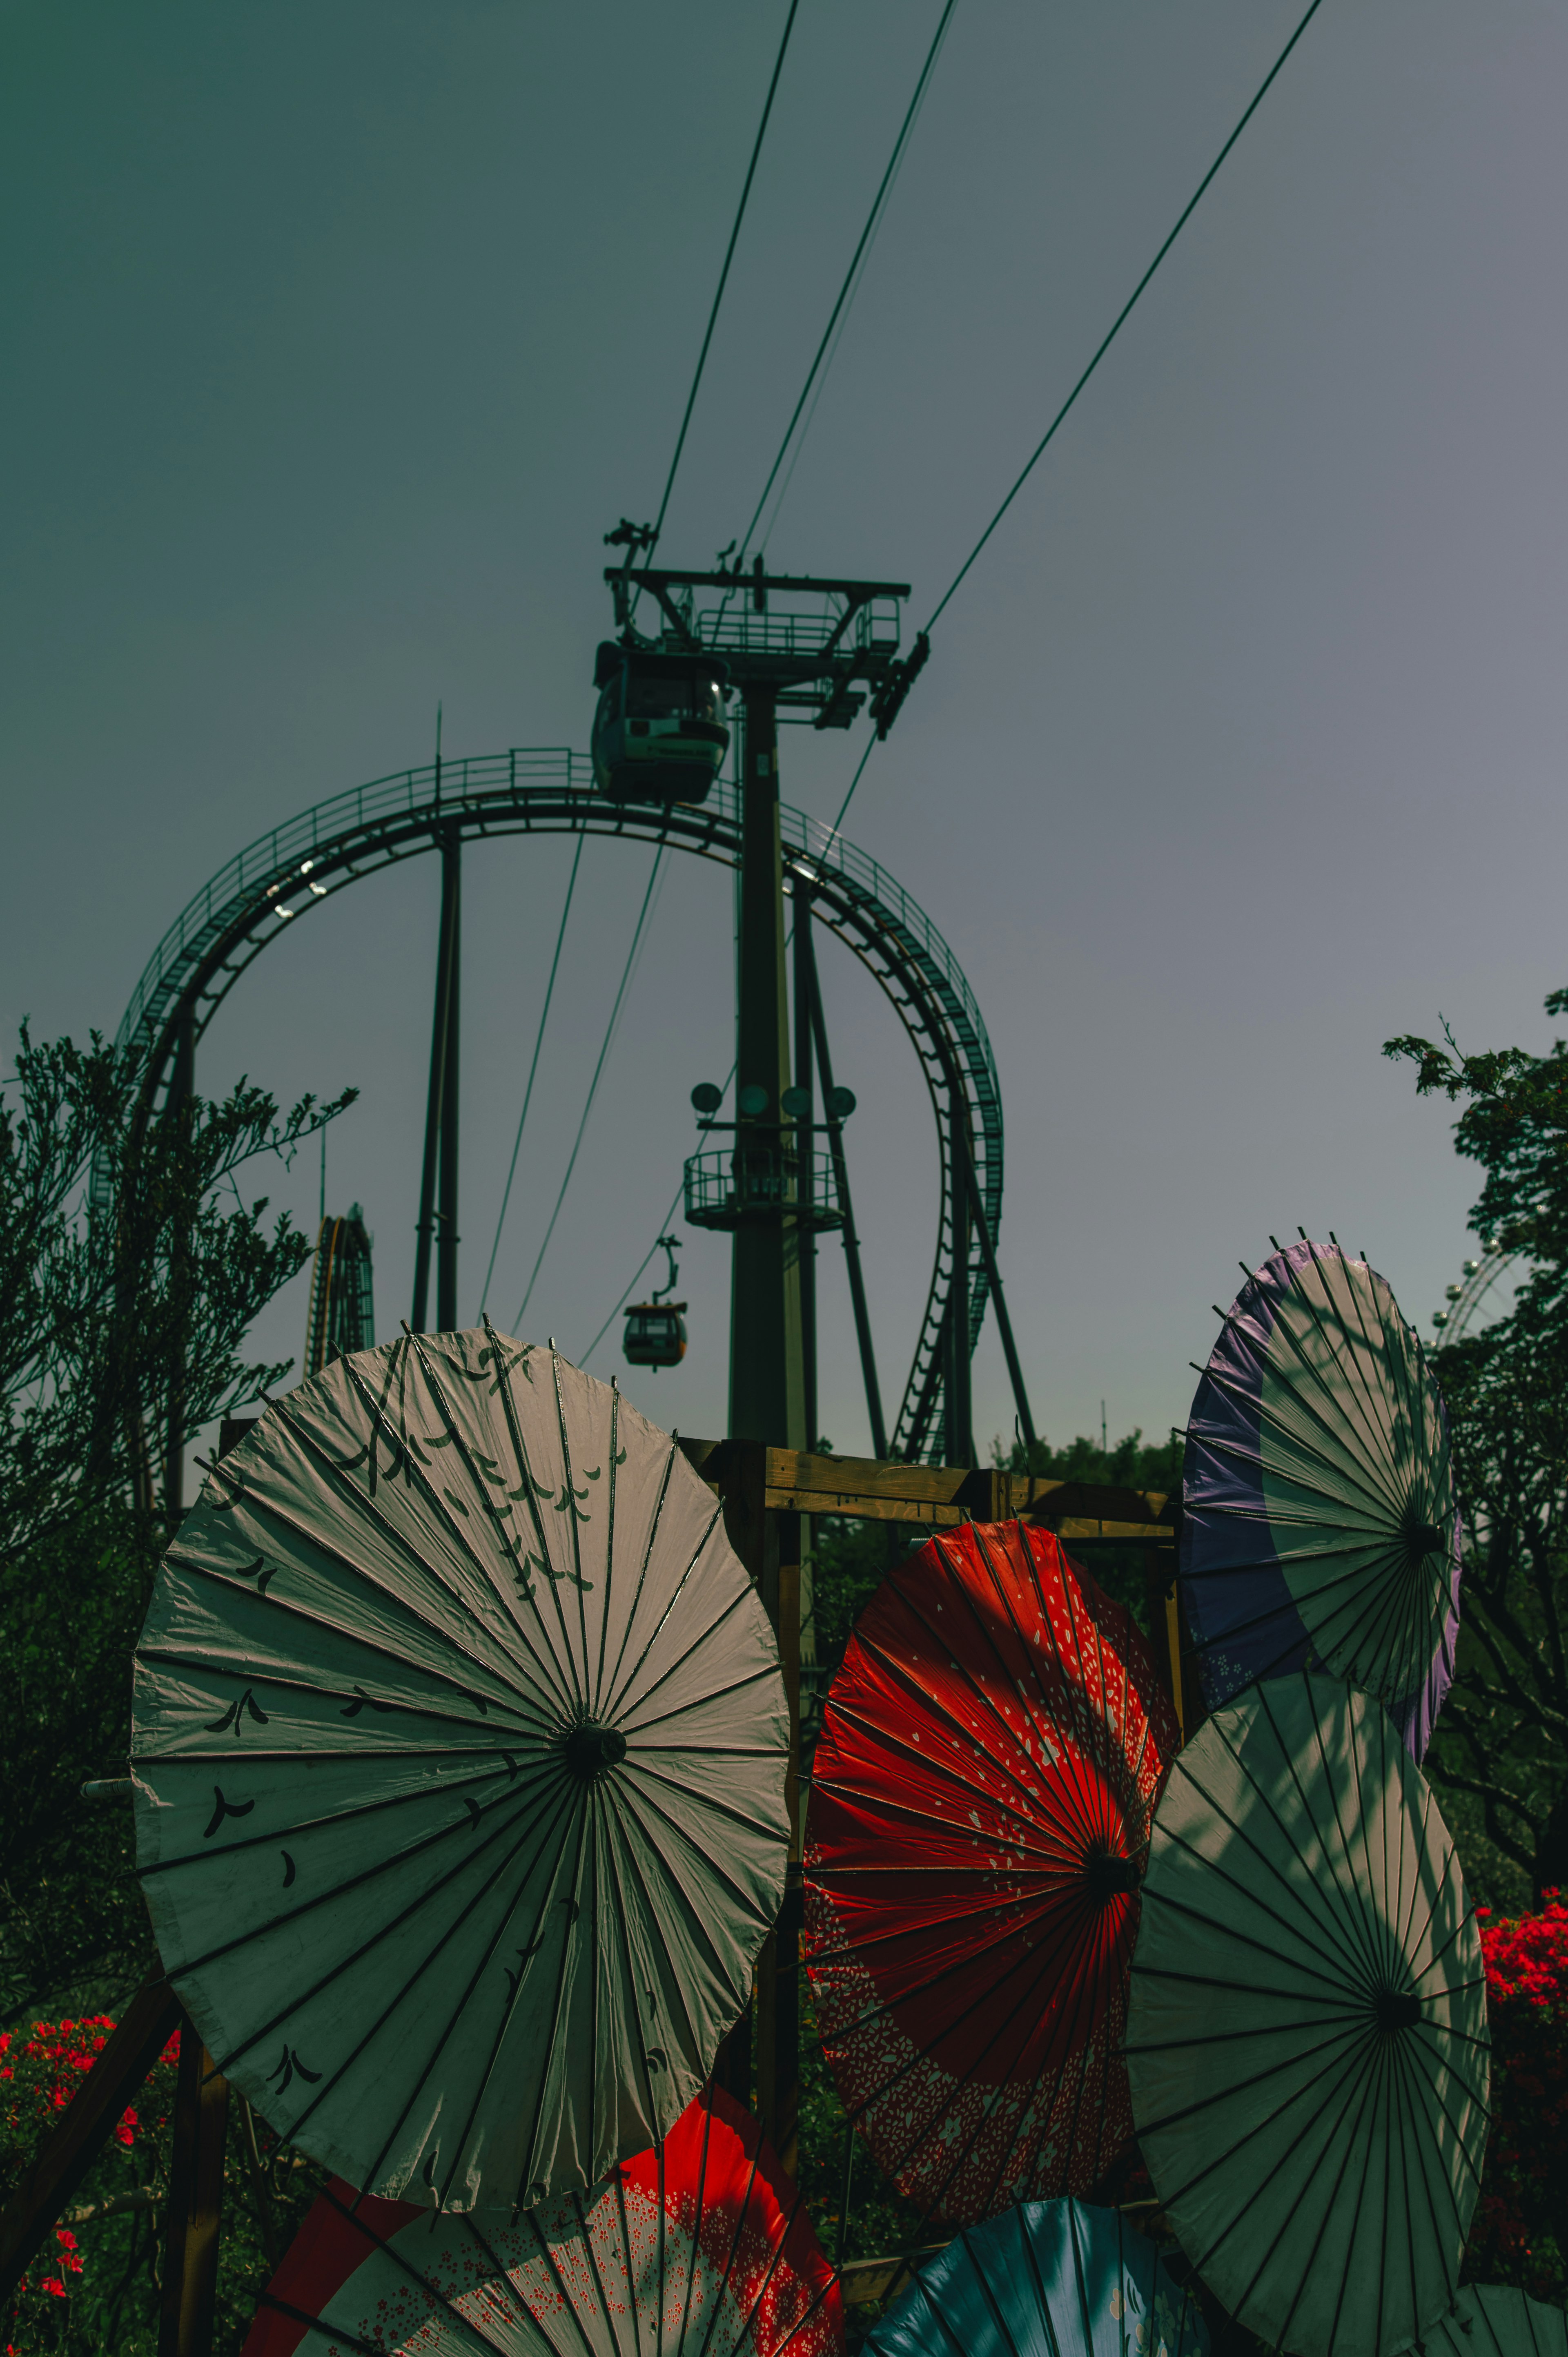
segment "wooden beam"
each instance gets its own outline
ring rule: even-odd
[[[843,2267],[841,2275],[842,2296],[847,2306],[869,2305],[885,2300],[907,2286],[919,2263],[948,2246],[944,2241],[920,2247],[910,2253],[851,2261]]]
[[[767,1481],[769,1491],[822,1500],[827,1502],[791,1510],[858,1513],[871,1519],[921,1519],[918,1513],[888,1514],[877,1509],[897,1505],[939,1510],[958,1507],[960,1493],[971,1478],[972,1469],[913,1465],[894,1461],[815,1455],[806,1452],[771,1448],[768,1452]]]
[[[229,2094],[228,2081],[218,2072],[188,2016],[181,2023],[181,2050],[176,2103],[170,2190],[166,2217],[158,2357],[209,2357],[212,2342]]]
[[[991,1521],[1021,1516],[1053,1529],[1065,1538],[1168,1544],[1174,1541],[1178,1500],[1164,1493],[960,1467],[934,1467],[768,1448],[765,1452],[763,1510],[777,1512],[831,1513],[853,1518],[948,1528],[968,1520]],[[726,1523],[739,1475],[738,1450],[758,1446],[682,1437],[680,1448],[704,1480],[726,1499]]]
[[[121,2019],[59,2118],[34,2163],[18,2184],[0,2217],[0,2307],[7,2300],[181,2020],[181,2007],[169,1984],[160,1975],[148,1980],[126,2006]]]
[[[1119,1534],[1130,1528],[1147,1540],[1149,1524],[1162,1525],[1174,1537],[1176,1499],[1164,1493],[1145,1492],[1119,1485],[1031,1480],[1015,1476],[1012,1511],[1059,1532],[1070,1527],[1087,1530],[1102,1524]]]

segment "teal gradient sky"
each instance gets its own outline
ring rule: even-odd
[[[995,1044],[1009,1130],[1002,1256],[1039,1425],[1050,1436],[1181,1421],[1219,1300],[1296,1222],[1369,1251],[1423,1330],[1462,1255],[1473,1178],[1380,1041],[1450,1018],[1466,1044],[1545,1043],[1541,996],[1568,977],[1563,956],[1568,177],[1568,17],[1541,0],[1328,0],[1098,378],[939,629],[930,663],[858,794],[847,829],[923,902],[969,972]],[[450,753],[586,743],[607,527],[655,510],[781,24],[784,0],[104,6],[22,0],[0,22],[7,559],[0,581],[7,853],[0,877],[0,1003],[46,1033],[114,1028],[150,948],[186,899],[244,842],[298,808],[430,755],[438,697]],[[909,578],[923,619],[1237,118],[1300,10],[1257,0],[963,0],[768,551],[777,566]],[[663,545],[670,562],[706,563],[750,514],[937,21],[936,0],[804,0]],[[330,1145],[330,1207],[359,1198],[376,1234],[379,1330],[407,1312],[436,912],[433,860],[342,894],[260,963],[207,1035],[199,1081],[364,1092]],[[688,1089],[728,1066],[732,899],[724,871],[688,862],[668,874],[528,1329],[578,1353],[646,1250],[693,1142]],[[463,1304],[476,1313],[570,853],[560,844],[486,845],[467,863]],[[823,964],[838,1071],[861,1098],[850,1137],[885,1392],[897,1395],[929,1269],[937,1167],[922,1083],[896,1019],[840,951]],[[650,855],[589,846],[490,1310],[509,1323],[562,1175]],[[627,1384],[660,1422],[714,1433],[725,1420],[727,1247],[693,1233],[682,1261],[693,1345],[681,1372]],[[823,1428],[843,1448],[866,1445],[841,1268],[824,1261]],[[786,799],[831,817],[862,740],[796,732],[784,742]],[[1003,1360],[989,1326],[975,1367],[980,1436],[1012,1425]],[[259,1347],[299,1351],[300,1288],[270,1312]],[[314,1222],[318,1175],[303,1162],[266,1183]]]

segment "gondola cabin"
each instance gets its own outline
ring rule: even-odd
[[[667,1367],[678,1364],[685,1355],[687,1341],[682,1318],[685,1303],[649,1301],[628,1307],[623,1348],[628,1361],[636,1366]]]
[[[617,802],[698,803],[704,800],[727,752],[730,733],[723,713],[728,667],[718,660],[698,655],[664,653],[606,641],[598,647],[594,680],[601,692],[592,731],[591,752],[597,790]]]

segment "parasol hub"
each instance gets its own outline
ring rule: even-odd
[[[1141,1878],[1134,1861],[1119,1853],[1107,1850],[1097,1850],[1090,1853],[1085,1861],[1085,1875],[1091,1897],[1097,1904],[1105,1904],[1113,1897],[1133,1893],[1139,1889]]]
[[[585,1721],[572,1728],[566,1736],[564,1747],[567,1768],[585,1782],[591,1782],[624,1760],[628,1749],[625,1737],[618,1729]]]
[[[1373,2007],[1379,2029],[1385,2033],[1391,2033],[1415,2026],[1422,2019],[1422,2003],[1420,1997],[1412,1992],[1380,1990],[1375,1996]]]
[[[1418,1556],[1444,1553],[1446,1549],[1446,1539],[1444,1532],[1435,1525],[1419,1524],[1409,1531],[1408,1541],[1412,1553]]]

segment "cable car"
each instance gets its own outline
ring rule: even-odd
[[[685,1355],[687,1341],[682,1312],[688,1307],[684,1302],[646,1302],[628,1306],[623,1348],[628,1363],[638,1366],[666,1367],[679,1364]]]
[[[607,641],[597,648],[594,683],[601,692],[593,726],[590,750],[598,791],[614,801],[698,803],[704,800],[728,750],[730,733],[723,716],[728,668],[722,661],[703,655],[665,653]]]
[[[650,1300],[629,1306],[625,1312],[627,1322],[622,1346],[628,1363],[657,1368],[679,1364],[685,1355],[687,1340],[682,1314],[688,1305],[663,1297],[673,1292],[679,1277],[675,1257],[676,1237],[660,1237],[658,1243],[667,1254],[668,1272],[666,1286],[656,1289]]]

